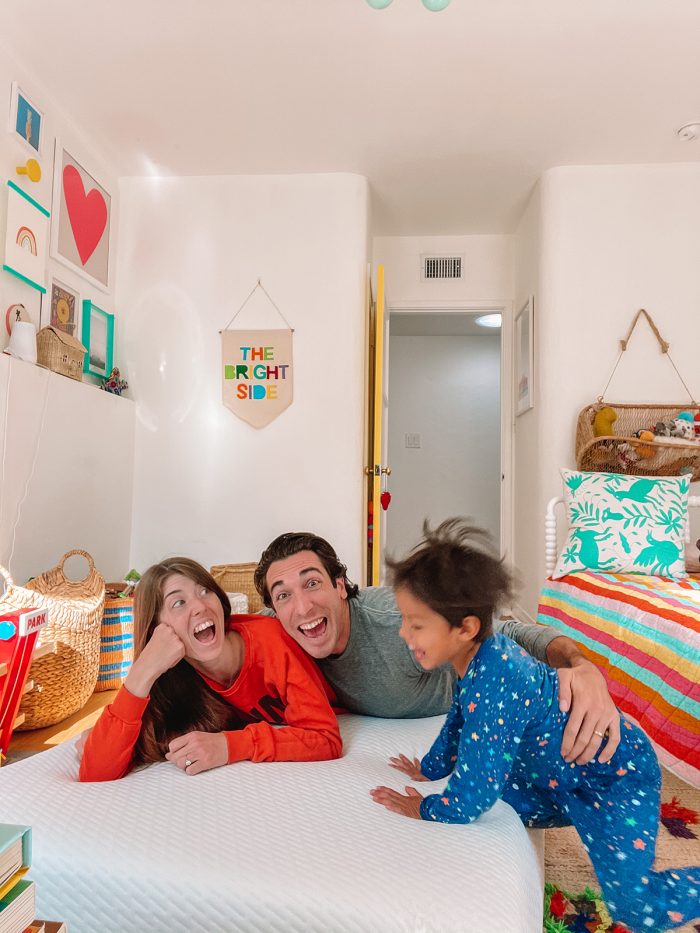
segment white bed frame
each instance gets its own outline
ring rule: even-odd
[[[558,496],[549,500],[546,510],[545,523],[545,568],[547,577],[551,576],[555,568],[558,554],[557,537],[557,517],[555,509],[560,504],[565,504],[564,496]],[[689,508],[700,508],[700,496],[689,496],[688,504]],[[686,524],[685,541],[690,542],[690,522]]]

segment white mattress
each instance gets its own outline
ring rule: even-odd
[[[340,761],[313,763],[241,763],[189,778],[169,763],[158,764],[114,783],[77,784],[77,759],[71,742],[0,770],[0,821],[33,826],[33,865],[29,875],[36,883],[38,915],[68,921],[70,933],[110,933],[194,931],[264,933],[453,933],[528,933],[542,930],[542,832],[527,833],[512,809],[500,801],[473,826],[439,825],[400,817],[374,804],[367,791],[380,783],[401,789],[407,781],[385,763],[391,754],[423,755],[437,733],[443,718],[399,721],[341,716],[345,753]],[[420,785],[422,791],[433,792],[445,781]]]

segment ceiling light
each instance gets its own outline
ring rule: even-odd
[[[677,130],[677,134],[680,139],[684,141],[692,141],[700,138],[700,122],[692,122],[682,126]]]
[[[422,0],[424,7],[430,11],[434,12],[438,12],[445,9],[452,0]],[[385,9],[391,4],[392,0],[366,0],[369,6],[375,9]]]
[[[490,328],[497,328],[501,327],[502,319],[502,315],[499,313],[490,313],[479,316],[475,319],[475,323],[480,326]]]

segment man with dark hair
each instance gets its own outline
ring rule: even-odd
[[[454,680],[452,668],[424,671],[398,635],[402,620],[391,587],[359,587],[348,580],[347,570],[328,541],[312,533],[285,533],[274,540],[263,553],[255,573],[255,585],[266,606],[276,615],[287,633],[315,660],[335,692],[340,705],[351,712],[385,718],[415,718],[445,714],[451,704]],[[609,695],[602,674],[579,651],[574,642],[548,626],[528,624],[511,619],[493,619],[494,632],[506,634],[536,658],[559,670],[561,709],[572,710],[561,749],[565,760],[584,764],[593,758],[606,735],[609,740],[597,760],[604,762],[611,758],[619,742],[619,715]]]

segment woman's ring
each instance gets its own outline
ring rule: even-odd
[[[601,737],[601,738],[605,738],[606,734],[597,730],[593,730],[595,734]]]
[[[193,763],[188,757],[185,761],[185,766],[186,768],[192,765]]]

